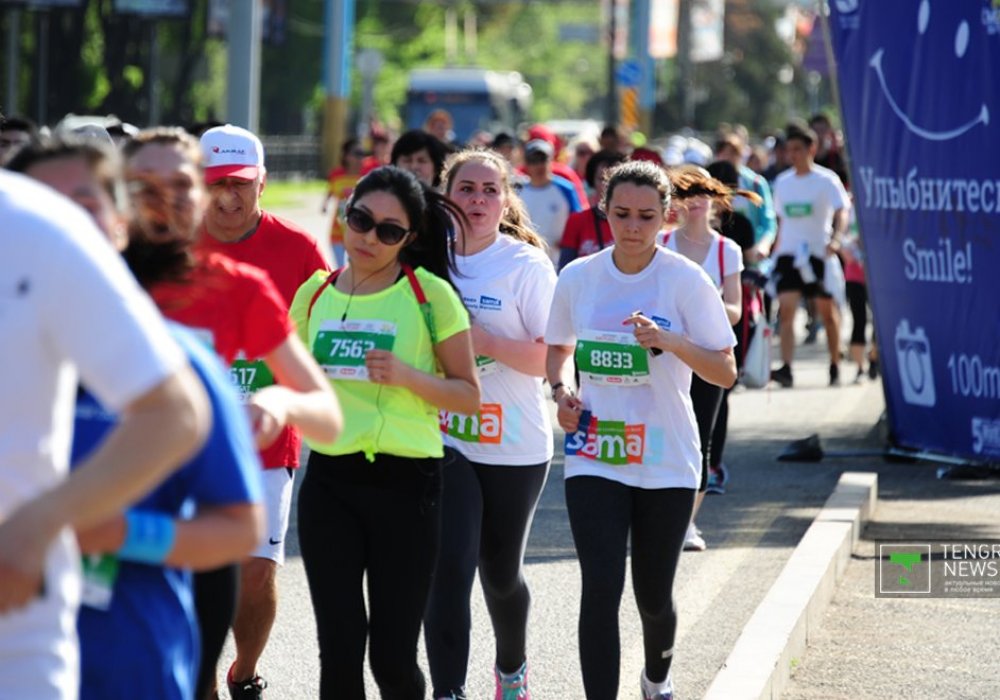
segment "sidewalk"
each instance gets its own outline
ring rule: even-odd
[[[915,599],[875,597],[876,540],[923,541],[937,539],[1000,539],[1000,480],[962,481],[936,480],[935,465],[872,463],[867,467],[879,473],[879,503],[874,516],[858,544],[822,624],[794,673],[783,700],[881,700],[886,698],[923,697],[947,700],[994,700],[1000,697],[1000,677],[997,660],[1000,655],[1000,599]]]

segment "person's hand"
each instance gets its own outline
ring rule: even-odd
[[[826,246],[826,256],[829,257],[836,254],[837,252],[841,250],[841,245],[839,240],[832,239]]]
[[[99,554],[115,552],[119,550],[125,541],[126,533],[126,524],[124,515],[120,514],[96,526],[77,532],[77,538],[80,549],[83,554]]]
[[[662,329],[652,320],[640,314],[634,314],[623,321],[623,325],[632,325],[634,337],[639,345],[645,349],[657,348],[664,351],[671,351],[674,346],[675,334]]]
[[[768,253],[760,245],[756,245],[746,249],[744,256],[748,263],[753,264],[764,260],[768,257]]]
[[[249,415],[254,435],[258,448],[264,449],[273,444],[287,424],[288,417],[286,404],[282,394],[287,390],[277,385],[272,385],[259,390],[251,396],[248,406]]]
[[[369,381],[378,384],[393,386],[406,386],[408,381],[409,373],[412,368],[401,360],[389,350],[371,350],[366,354],[365,363],[368,373]]]
[[[558,395],[557,408],[557,421],[566,433],[574,433],[578,429],[580,416],[583,409],[583,402],[576,396],[568,390],[561,390]]]
[[[43,593],[44,571],[47,550],[58,532],[54,519],[44,517],[32,503],[15,512],[0,524],[0,582],[0,616],[24,607]]]
[[[494,336],[477,323],[472,323],[470,331],[474,353],[477,355],[492,356],[493,350],[493,340]]]

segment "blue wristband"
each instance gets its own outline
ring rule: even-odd
[[[117,553],[119,558],[139,563],[161,565],[172,549],[176,538],[176,527],[172,516],[161,513],[146,511],[132,510],[125,513],[126,525],[126,534],[124,543]]]

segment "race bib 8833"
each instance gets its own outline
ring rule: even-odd
[[[636,386],[650,383],[648,352],[637,343],[633,334],[597,331],[585,331],[578,339],[575,354],[581,379],[593,383],[620,386]]]

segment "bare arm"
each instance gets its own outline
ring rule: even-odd
[[[293,425],[299,428],[306,437],[324,443],[330,443],[336,440],[343,428],[343,418],[339,404],[328,381],[297,335],[293,334],[263,359],[279,383],[262,389],[253,396],[250,402],[251,418],[259,445],[265,446],[274,441],[285,425]]]
[[[832,225],[833,229],[830,241],[827,247],[828,254],[832,254],[840,248],[844,234],[846,233],[849,221],[848,208],[840,208],[834,211]]]
[[[186,366],[134,401],[123,410],[119,424],[97,450],[77,469],[57,486],[22,506],[0,525],[0,577],[5,583],[0,589],[0,612],[22,605],[38,593],[47,548],[63,527],[86,528],[122,511],[159,483],[188,459],[203,443],[212,419],[207,397],[193,370]]]
[[[574,352],[574,346],[549,345],[546,358],[546,375],[551,386],[557,386],[563,384],[553,392],[558,405],[557,420],[560,426],[567,432],[575,432],[579,424],[579,417],[583,407],[582,403],[571,388],[574,378],[573,364],[569,361]]]
[[[491,334],[478,325],[474,324],[471,330],[473,347],[476,354],[490,357],[522,373],[530,376],[541,377],[545,376],[545,368],[547,348],[542,338],[538,338],[533,341],[519,341]]]
[[[444,373],[444,377],[421,371],[403,362],[390,351],[370,350],[365,358],[370,380],[377,383],[404,387],[432,405],[445,410],[471,416],[479,411],[481,396],[472,348],[470,331],[461,331],[435,345],[435,353]]]
[[[254,550],[263,531],[263,511],[259,505],[246,503],[221,506],[200,507],[197,516],[192,519],[175,519],[176,533],[173,546],[163,564],[167,566],[197,570],[207,570],[240,560]],[[126,523],[123,515],[118,515],[101,525],[78,533],[81,550],[85,553],[112,553],[118,551],[125,541]]]
[[[681,335],[663,330],[651,320],[643,316],[634,316],[626,319],[626,323],[632,323],[635,328],[635,336],[640,346],[647,348],[657,347],[664,351],[673,353],[705,381],[726,388],[731,387],[738,376],[732,348],[721,350],[710,350],[700,347]]]

